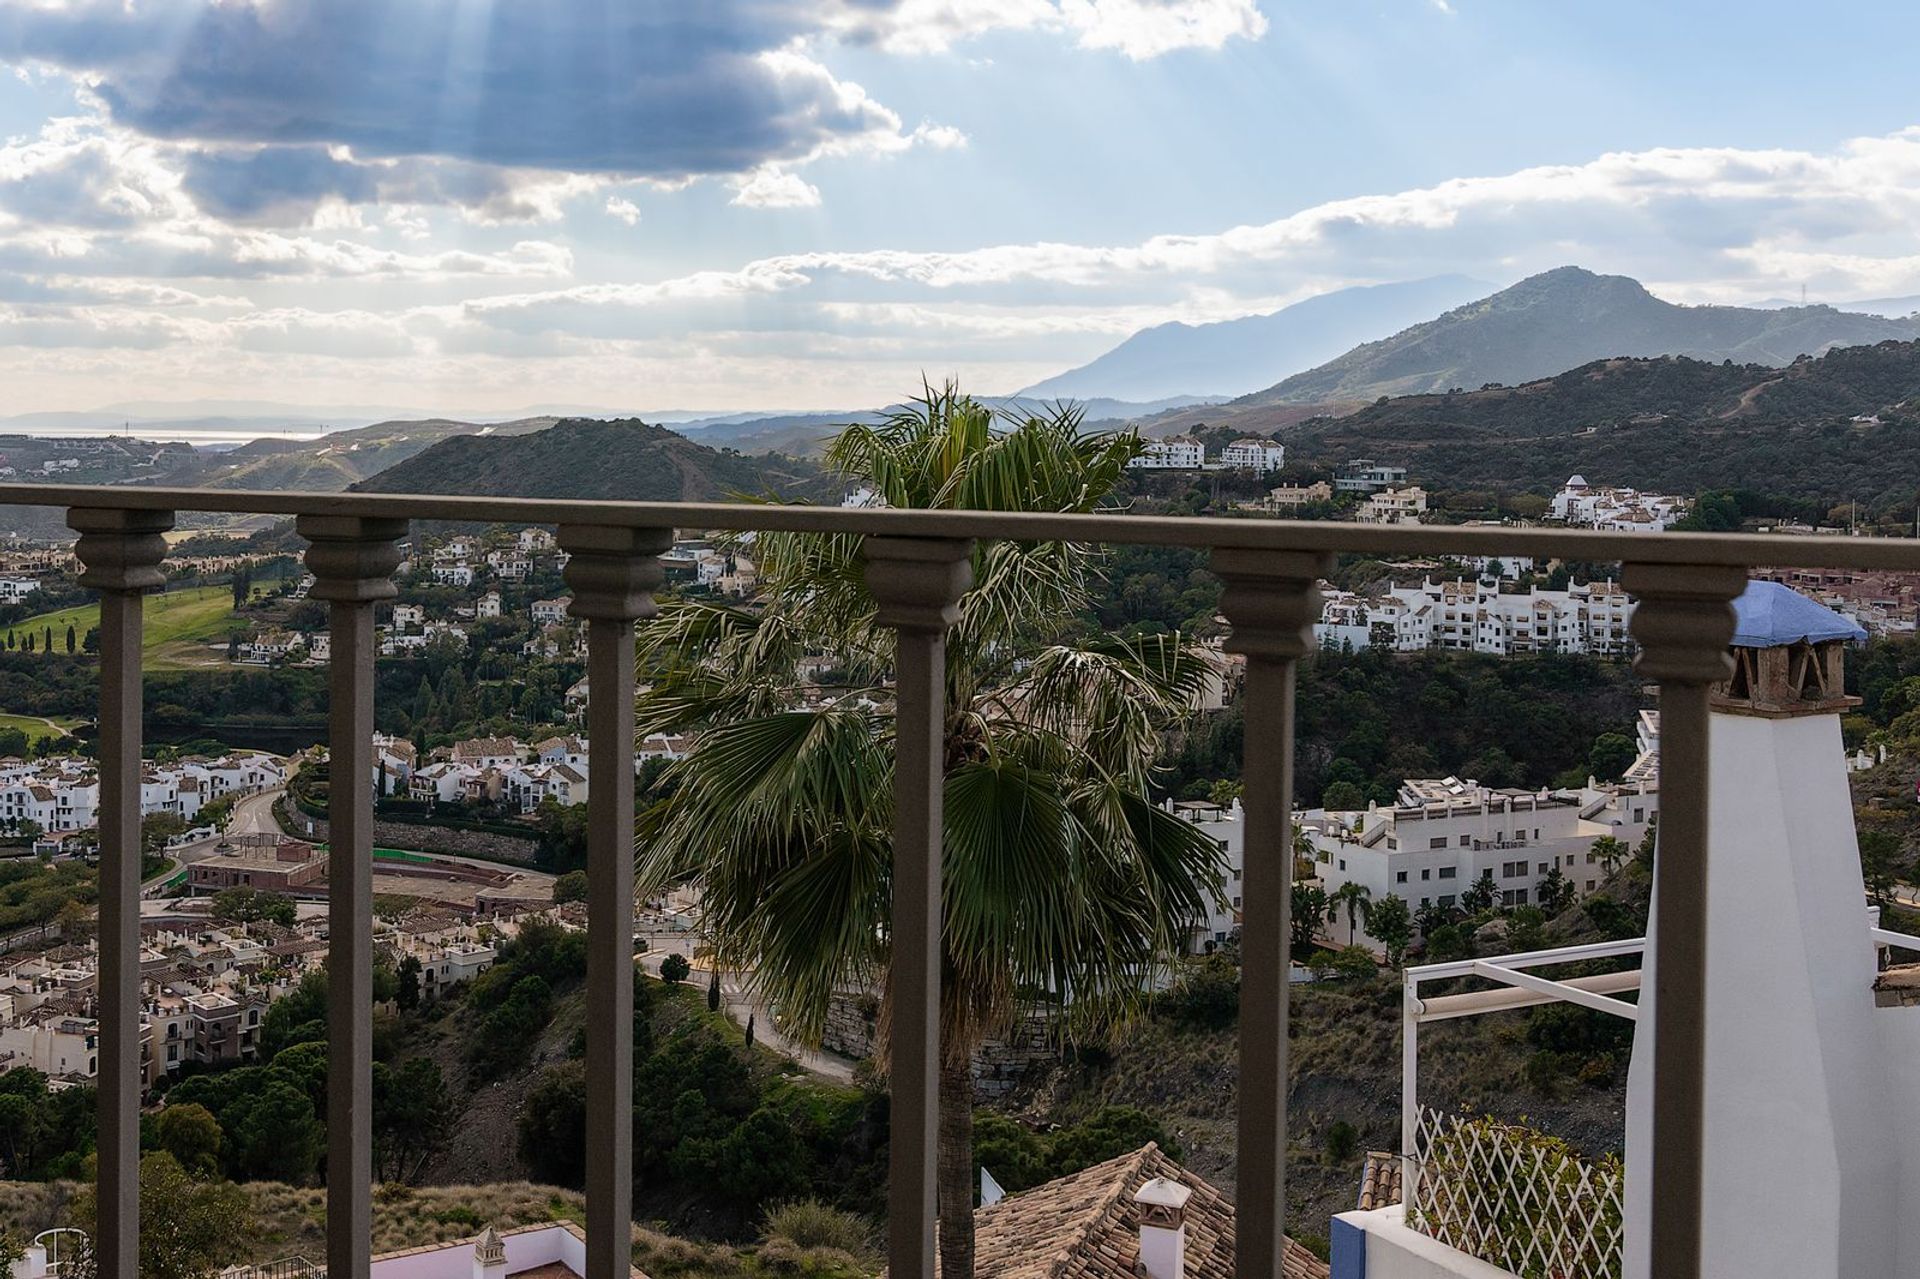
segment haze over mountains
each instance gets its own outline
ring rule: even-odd
[[[1291,375],[1337,357],[1358,344],[1386,337],[1443,311],[1486,295],[1494,286],[1465,276],[1447,275],[1422,280],[1342,289],[1315,296],[1272,313],[1201,325],[1174,322],[1141,330],[1092,362],[1026,387],[1019,395],[1050,398],[1112,397],[1143,400],[1182,396],[1237,396],[1264,389]]]

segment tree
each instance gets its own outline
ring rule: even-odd
[[[1296,955],[1304,955],[1313,949],[1319,922],[1328,915],[1329,902],[1326,892],[1320,886],[1296,881],[1291,886],[1290,920],[1291,948]]]
[[[1343,780],[1328,784],[1322,794],[1322,805],[1328,812],[1349,812],[1364,809],[1367,804],[1365,794],[1357,784]]]
[[[1074,990],[1076,1018],[1107,1023],[1144,1003],[1139,975],[1181,949],[1187,924],[1221,896],[1221,851],[1201,831],[1153,803],[1148,784],[1167,728],[1185,718],[1205,675],[1200,655],[1179,635],[1084,634],[1072,624],[1089,606],[1102,552],[1082,543],[1004,540],[981,544],[945,650],[946,719],[938,759],[944,787],[939,1179],[941,1260],[948,1279],[973,1276],[971,1053],[1045,990]],[[682,881],[699,888],[720,963],[749,977],[797,1036],[818,1038],[833,990],[869,973],[884,978],[889,951],[895,725],[890,697],[844,696],[818,708],[788,709],[799,658],[829,652],[854,688],[881,689],[894,663],[894,632],[879,624],[862,569],[863,539],[845,534],[760,533],[754,542],[765,604],[754,612],[694,598],[667,604],[639,639],[654,687],[639,703],[642,732],[701,730],[696,747],[675,769],[680,785],[643,814],[638,879],[650,894]],[[825,461],[841,480],[873,489],[890,507],[1083,512],[1108,504],[1128,462],[1144,447],[1133,433],[1085,432],[1076,409],[1002,418],[949,385],[871,425],[846,426],[829,444]]]
[[[1573,903],[1577,891],[1573,882],[1568,879],[1556,864],[1538,883],[1536,897],[1540,910],[1549,918],[1559,915]]]
[[[397,968],[397,980],[396,1003],[402,1011],[409,1011],[418,1007],[421,995],[421,976],[423,967],[421,962],[413,953],[402,956]]]
[[[1617,733],[1604,733],[1596,737],[1590,752],[1588,764],[1590,775],[1601,782],[1617,781],[1635,761],[1638,756],[1638,749],[1633,739]]]
[[[198,1175],[217,1172],[223,1134],[219,1121],[204,1105],[190,1102],[165,1107],[154,1122],[155,1145],[173,1156],[187,1172]]]
[[[1427,940],[1439,929],[1454,922],[1455,914],[1453,908],[1427,903],[1415,909],[1412,918],[1413,924],[1420,937]]]
[[[684,981],[690,974],[691,966],[686,957],[678,953],[670,953],[663,959],[660,970],[662,980],[672,984]]]
[[[1481,875],[1460,897],[1460,905],[1464,913],[1469,916],[1479,915],[1491,909],[1499,900],[1499,892],[1496,881],[1491,870],[1485,870]]]
[[[229,1181],[191,1177],[172,1155],[163,1151],[146,1154],[140,1161],[139,1191],[142,1208],[139,1236],[139,1274],[142,1279],[201,1279],[242,1256],[256,1230],[248,1196]],[[87,1242],[96,1228],[97,1204],[89,1187],[78,1194],[73,1217],[86,1233],[75,1257],[61,1271],[69,1279],[103,1279]]]
[[[1328,921],[1333,922],[1344,907],[1349,927],[1349,945],[1354,944],[1357,925],[1366,925],[1372,910],[1371,892],[1366,886],[1355,881],[1347,881],[1339,886],[1330,896],[1328,908]]]
[[[1590,853],[1599,863],[1608,875],[1614,874],[1630,855],[1630,851],[1625,842],[1611,835],[1597,837],[1590,848]]]
[[[1901,838],[1893,832],[1884,830],[1858,831],[1857,841],[1868,899],[1884,911],[1894,907],[1898,860],[1901,850]]]
[[[556,904],[561,903],[588,900],[588,878],[585,870],[572,870],[558,877],[554,882],[553,899]]]
[[[65,644],[66,652],[71,655],[76,652],[78,640],[75,627],[70,623],[65,630]]]
[[[416,1177],[431,1154],[445,1141],[454,1111],[440,1067],[430,1058],[413,1057],[396,1070],[379,1061],[373,1066],[373,1126],[375,1174],[382,1180],[408,1182]]]
[[[1372,906],[1367,921],[1367,929],[1383,946],[1389,966],[1397,968],[1401,965],[1412,939],[1412,915],[1405,900],[1394,894],[1389,894]]]

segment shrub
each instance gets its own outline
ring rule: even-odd
[[[857,1256],[871,1247],[872,1229],[863,1217],[830,1206],[816,1199],[808,1198],[780,1205],[768,1212],[761,1236],[766,1241],[781,1240],[800,1248],[832,1248]]]
[[[1160,1006],[1176,1020],[1197,1028],[1220,1029],[1234,1024],[1238,1016],[1240,977],[1238,967],[1226,955],[1217,954],[1186,963],[1175,987],[1160,998]]]
[[[1358,1133],[1352,1124],[1344,1120],[1336,1120],[1327,1130],[1324,1147],[1327,1158],[1334,1163],[1344,1163],[1352,1157],[1358,1146]]]
[[[666,956],[662,961],[660,973],[662,980],[671,983],[677,983],[685,980],[690,975],[691,965],[685,956],[675,953]]]

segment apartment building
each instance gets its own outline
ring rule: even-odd
[[[1571,585],[1565,592],[1530,588],[1526,593],[1504,593],[1494,584],[1479,581],[1426,579],[1416,587],[1392,587],[1373,597],[1327,589],[1316,637],[1322,646],[1360,649],[1380,644],[1402,652],[1438,648],[1505,655],[1516,653],[1554,651],[1609,656],[1627,655],[1633,651],[1629,625],[1634,603],[1621,586],[1609,581]]]
[[[1205,464],[1205,446],[1197,439],[1187,436],[1174,436],[1147,442],[1141,454],[1130,461],[1127,466],[1132,469],[1202,469]]]
[[[1485,787],[1471,780],[1448,777],[1404,781],[1393,805],[1346,813],[1306,813],[1319,878],[1330,895],[1349,881],[1365,886],[1373,901],[1396,894],[1412,908],[1457,906],[1466,888],[1490,874],[1501,906],[1537,905],[1540,881],[1557,870],[1578,896],[1595,890],[1608,873],[1592,850],[1595,840],[1608,835],[1634,847],[1658,814],[1658,782],[1649,780],[1560,791]],[[1354,939],[1379,949],[1360,922]]]

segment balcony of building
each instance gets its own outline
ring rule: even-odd
[[[1286,1231],[1289,874],[1293,864],[1293,678],[1318,616],[1318,584],[1340,552],[1384,558],[1507,556],[1621,563],[1641,675],[1659,687],[1663,759],[1654,923],[1644,950],[1650,988],[1631,1004],[1617,978],[1548,982],[1521,956],[1463,973],[1504,985],[1490,999],[1566,998],[1635,1018],[1633,1107],[1619,1192],[1597,1172],[1545,1171],[1500,1134],[1410,1108],[1409,1185],[1455,1188],[1415,1202],[1419,1220],[1534,1201],[1546,1191],[1587,1206],[1574,1242],[1484,1273],[1572,1275],[1560,1253],[1607,1253],[1629,1277],[1920,1274],[1920,1243],[1901,1239],[1899,1204],[1920,1201],[1920,1151],[1906,1152],[1920,1053],[1887,1050],[1912,1020],[1873,1004],[1874,943],[1860,919],[1859,869],[1840,865],[1852,818],[1825,773],[1842,768],[1836,715],[1813,684],[1762,690],[1736,681],[1736,609],[1752,565],[1920,569],[1918,542],[1550,530],[755,505],[703,505],[5,485],[0,502],[66,508],[88,585],[101,592],[100,817],[101,877],[98,1229],[93,1247],[103,1275],[136,1273],[140,1078],[139,885],[142,597],[157,586],[176,512],[292,516],[331,629],[329,744],[335,776],[373,777],[374,604],[388,597],[411,519],[555,526],[588,644],[590,742],[587,1223],[577,1271],[596,1279],[630,1275],[633,908],[635,624],[650,616],[674,530],[796,530],[859,536],[878,623],[897,632],[888,1254],[893,1279],[934,1275],[939,977],[942,654],[979,545],[1001,538],[1204,548],[1225,588],[1226,649],[1245,658],[1244,871],[1236,1190],[1230,1239],[1205,1274],[1281,1279],[1301,1264]],[[372,788],[330,792],[331,852],[327,1256],[311,1263],[338,1277],[371,1275]],[[1428,1268],[1367,1271],[1382,1277],[1468,1273],[1468,1232],[1405,1249]],[[1169,1256],[1186,1256],[1175,1204],[1136,1199],[1129,1210],[1167,1222]],[[1835,639],[1782,642],[1802,674]],[[1793,1259],[1797,1269],[1747,1265],[1759,1245]],[[1746,1147],[1755,1132],[1789,1148],[1795,1160]],[[1365,1265],[1389,1227],[1363,1224]],[[1725,1052],[1769,1068],[1744,1076],[1725,1068]]]

